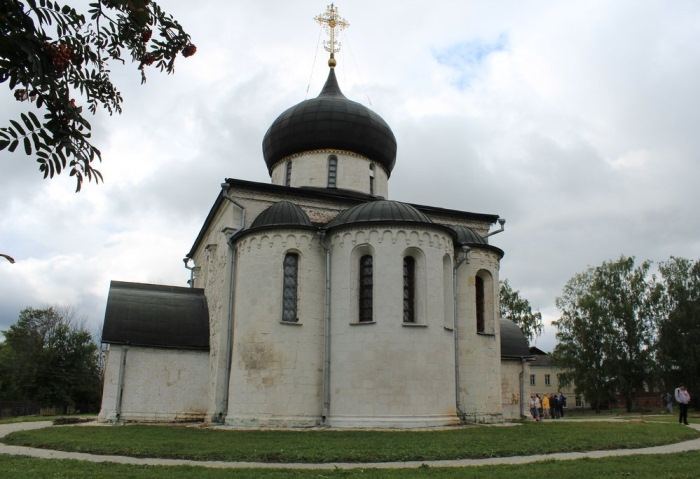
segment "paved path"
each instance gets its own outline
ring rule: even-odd
[[[322,469],[369,469],[373,468],[381,469],[415,468],[425,464],[434,467],[461,467],[506,464],[522,464],[548,460],[564,460],[645,454],[668,454],[687,451],[700,450],[700,438],[688,441],[661,446],[633,449],[562,453],[530,456],[517,456],[500,458],[394,462],[384,463],[333,463],[315,464],[201,461],[149,458],[139,458],[124,456],[102,455],[60,451],[8,445],[0,443],[0,454],[17,455],[49,459],[73,459],[92,462],[107,462],[140,465],[167,465],[174,466],[185,465],[216,468]],[[0,425],[0,438],[14,431],[44,428],[53,425],[50,421],[17,423]],[[690,427],[700,431],[700,425],[691,423]]]

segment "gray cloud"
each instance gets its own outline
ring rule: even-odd
[[[676,1],[673,8],[660,1],[511,3],[504,15],[503,4],[438,2],[431,9],[411,1],[397,5],[359,0],[339,8],[352,26],[342,35],[337,72],[341,87],[347,97],[369,105],[390,124],[399,142],[397,164],[390,181],[390,196],[401,201],[500,215],[507,218],[506,231],[490,239],[506,252],[500,273],[551,321],[558,316],[553,301],[569,278],[588,267],[623,254],[662,262],[670,256],[700,257],[697,178],[700,174],[700,95],[695,84],[700,72],[700,6],[691,1]],[[101,112],[92,119],[95,140],[103,151],[105,184],[90,184],[76,196],[70,178],[43,181],[32,161],[0,152],[4,168],[0,181],[0,248],[18,259],[17,265],[0,265],[0,330],[13,322],[21,308],[62,302],[78,307],[95,327],[101,323],[110,279],[184,285],[188,274],[181,264],[226,177],[269,182],[260,147],[265,130],[280,112],[306,98],[317,95],[327,75],[326,52],[317,48],[319,31],[311,18],[322,12],[317,3],[306,0],[292,4],[267,1],[190,3],[176,0],[166,6],[192,34],[198,55],[179,62],[174,77],[152,73],[143,87],[133,67],[115,68],[115,79],[125,98],[124,114],[113,118]],[[465,61],[438,61],[436,54],[461,46],[471,46]],[[554,346],[554,329],[550,326],[536,344],[547,350]],[[13,104],[0,115],[13,116],[21,106]]]

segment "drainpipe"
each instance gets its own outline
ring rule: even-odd
[[[196,267],[197,266],[188,266],[188,262],[193,261],[193,259],[189,257],[184,257],[186,258],[183,258],[184,265],[186,269],[190,270],[190,278],[187,283],[189,284],[190,288],[194,288],[194,271]]]
[[[453,320],[454,324],[453,329],[454,343],[455,365],[455,385],[456,405],[457,413],[461,421],[465,421],[466,417],[466,414],[461,403],[460,390],[459,346],[458,333],[458,291],[457,270],[465,260],[468,264],[468,253],[470,249],[467,245],[462,245],[461,249],[463,256],[453,268],[453,309],[454,307]]]
[[[524,357],[520,359],[522,363],[520,377],[520,416],[521,418],[525,417],[524,410],[525,394],[526,358]]]
[[[494,231],[482,236],[484,240],[489,237],[496,234],[500,233],[504,231],[504,225],[506,221],[505,218],[498,218],[498,222],[500,226],[500,229]]]
[[[330,365],[331,361],[330,357],[331,347],[331,324],[330,303],[331,299],[330,262],[330,250],[324,243],[326,232],[325,230],[320,230],[320,243],[325,251],[325,263],[326,267],[325,276],[325,296],[324,319],[325,328],[324,331],[324,352],[323,375],[323,406],[321,420],[321,425],[326,424],[329,416],[330,402]]]
[[[229,183],[221,183],[222,193],[222,197],[226,199],[242,210],[241,223],[239,228],[226,227],[221,230],[227,237],[227,244],[229,247],[231,255],[230,268],[229,295],[227,319],[226,352],[225,387],[220,410],[218,414],[214,419],[224,423],[228,408],[230,379],[232,360],[233,323],[234,319],[235,285],[235,267],[236,249],[232,241],[233,236],[238,232],[244,229],[246,218],[246,208],[239,202],[228,194]]]
[[[116,422],[118,423],[121,422],[121,413],[124,384],[124,377],[126,365],[126,359],[129,346],[123,344],[121,352],[121,358],[119,370],[117,395],[115,411]]]

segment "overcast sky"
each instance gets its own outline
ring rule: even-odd
[[[389,184],[389,199],[506,217],[506,231],[489,239],[505,251],[499,274],[544,314],[545,334],[534,343],[548,352],[554,347],[555,300],[569,278],[587,268],[623,255],[660,262],[672,256],[700,259],[700,187],[700,2],[692,0],[470,1],[351,1],[335,3],[351,26],[342,33],[337,72],[343,94],[372,108],[389,123],[398,141],[397,160]],[[72,305],[96,332],[101,328],[110,279],[186,286],[189,273],[182,263],[226,177],[269,183],[261,148],[264,133],[277,116],[288,107],[318,94],[328,73],[320,26],[313,21],[328,5],[319,1],[226,0],[195,2],[180,0],[160,3],[186,27],[198,49],[196,56],[178,61],[175,76],[151,72],[144,86],[135,67],[114,68],[114,80],[125,98],[123,115],[111,117],[102,112],[91,118],[95,143],[102,151],[104,184],[87,183],[78,195],[69,176],[44,181],[33,161],[22,154],[0,153],[0,252],[14,256],[16,265],[0,259],[0,329],[7,329],[25,306]],[[22,111],[3,83],[0,124]]]

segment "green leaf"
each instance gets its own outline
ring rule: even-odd
[[[36,132],[32,132],[32,140],[34,144],[34,147],[37,151],[41,149],[43,145],[40,139],[38,134]]]
[[[32,150],[30,138],[29,137],[25,137],[24,140],[24,146],[25,152],[27,155],[31,155],[32,154]]]
[[[62,165],[65,164],[65,160],[64,162],[61,162],[61,159],[60,159],[55,156],[53,158],[53,163],[55,166],[56,171],[59,175],[62,169]]]
[[[20,117],[28,129],[30,131],[34,129],[33,125],[31,121],[27,115],[23,113],[21,113]]]
[[[19,140],[15,139],[16,140],[13,140],[8,149],[9,152],[14,152],[16,149],[19,143]]]
[[[24,136],[26,133],[22,127],[18,122],[14,120],[10,120],[10,122],[12,125],[19,133],[20,134]]]
[[[28,115],[32,121],[34,125],[34,128],[38,128],[42,125],[41,124],[39,120],[33,112],[28,112]]]
[[[0,140],[0,151],[1,151],[7,148],[7,146],[11,143],[7,140]]]

